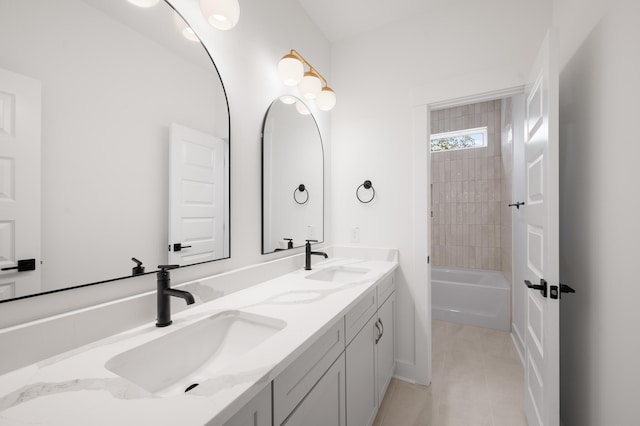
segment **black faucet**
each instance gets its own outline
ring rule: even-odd
[[[171,318],[170,303],[170,296],[184,298],[188,306],[196,302],[190,292],[173,289],[170,288],[170,269],[178,268],[180,265],[159,265],[158,268],[160,269],[157,273],[157,318],[156,327],[162,327],[169,326],[172,322]]]
[[[320,255],[326,257],[324,258],[328,258],[327,254],[323,252],[312,252],[311,249],[311,242],[319,242],[316,240],[306,240],[305,251],[305,270],[311,270],[311,255]]]

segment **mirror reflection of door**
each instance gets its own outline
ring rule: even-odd
[[[222,257],[225,250],[226,240],[225,235],[226,231],[224,218],[225,208],[226,142],[219,138],[174,123],[171,127],[169,166],[169,260],[170,264],[186,265],[209,261]]]
[[[13,268],[23,259],[36,259],[36,269],[32,271],[17,272],[15,268],[0,272],[0,300],[5,300],[41,291],[40,271],[41,235],[40,195],[41,191],[41,85],[39,81],[8,71],[0,69],[0,269]]]

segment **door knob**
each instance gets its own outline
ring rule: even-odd
[[[34,259],[25,259],[23,260],[18,260],[17,262],[17,266],[11,267],[2,268],[1,270],[4,271],[17,270],[17,272],[19,272],[32,271],[36,269],[36,260]]]
[[[534,289],[539,290],[543,297],[547,298],[547,282],[543,279],[541,279],[539,285],[532,284],[528,279],[524,281],[527,287],[531,289]]]
[[[176,243],[174,244],[173,245],[173,250],[174,252],[178,252],[186,248],[190,248],[193,246],[189,245],[182,245],[182,243]]]
[[[559,289],[558,286],[551,286],[550,289],[550,297],[553,299],[560,299],[561,297],[561,293],[575,293],[575,290],[571,287],[567,285],[563,284],[559,284]]]

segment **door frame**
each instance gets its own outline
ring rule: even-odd
[[[430,184],[430,153],[428,142],[431,134],[430,121],[431,110],[457,106],[513,96],[524,93],[526,81],[517,69],[504,68],[475,74],[471,74],[448,80],[440,81],[413,89],[412,100],[413,135],[412,139],[413,159],[413,247],[414,267],[411,273],[415,300],[415,357],[416,363],[415,380],[417,384],[431,385],[432,377],[431,298],[431,264],[426,262],[431,250]]]

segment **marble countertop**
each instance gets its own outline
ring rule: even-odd
[[[8,373],[0,376],[0,425],[127,425],[131,424],[184,425],[222,424],[254,397],[332,325],[333,321],[343,315],[364,296],[367,290],[394,271],[398,264],[394,261],[387,261],[334,258],[315,265],[313,271],[298,270],[229,295],[194,307],[173,315],[173,325],[158,329],[153,322]],[[104,364],[114,356],[218,313],[234,310],[270,317],[287,323],[284,328],[219,371],[188,393],[166,396],[155,395],[109,371]],[[358,281],[344,284],[305,279],[307,275],[338,264],[370,269]]]

